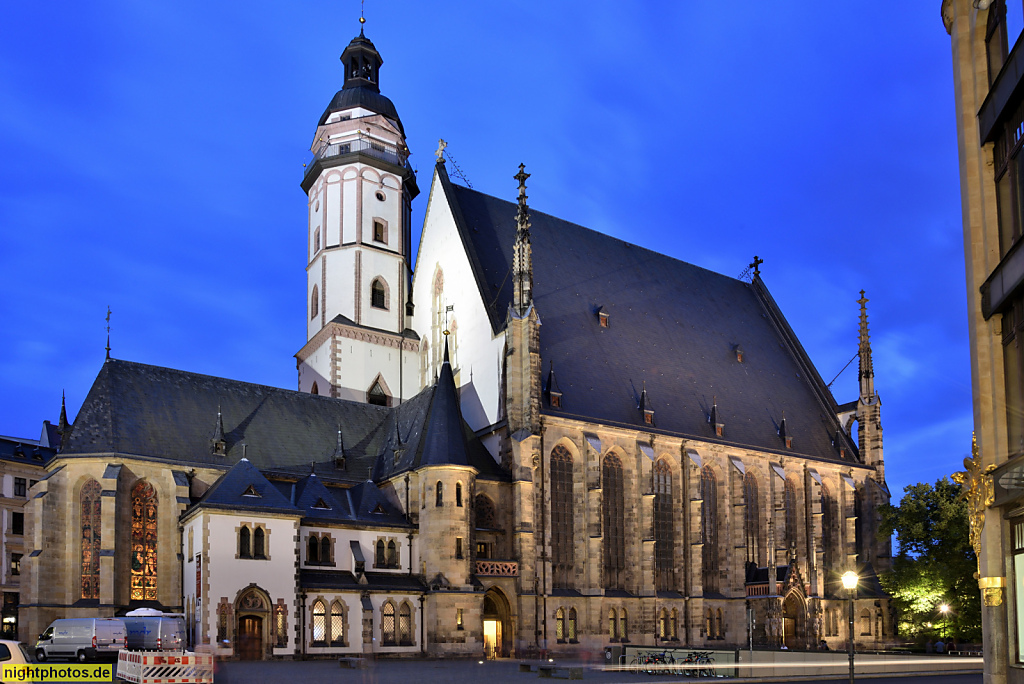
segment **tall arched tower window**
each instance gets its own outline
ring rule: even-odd
[[[659,591],[670,591],[673,587],[674,513],[672,490],[671,470],[666,459],[659,459],[654,468],[653,474],[654,482],[654,526],[656,586]]]
[[[312,290],[310,304],[310,320],[314,320],[319,313],[319,297],[318,286],[314,285]]]
[[[827,486],[822,483],[821,488],[821,543],[823,555],[823,568],[827,571],[836,570],[835,545],[836,519],[835,502]]]
[[[602,475],[603,501],[604,559],[605,587],[613,589],[625,589],[625,549],[623,471],[621,462],[615,454],[607,454],[603,460]]]
[[[101,487],[97,481],[90,479],[82,488],[80,497],[81,507],[81,599],[99,599],[99,559],[101,535]]]
[[[131,493],[132,509],[132,532],[131,577],[130,594],[131,600],[158,600],[157,587],[157,541],[158,537],[157,520],[158,504],[156,492],[151,483],[141,479],[133,488]]]
[[[746,562],[761,566],[762,552],[760,534],[760,501],[758,483],[752,472],[748,471],[744,477],[745,527]]]
[[[798,515],[796,489],[795,483],[791,480],[787,479],[785,483],[785,498],[786,542],[787,551],[793,548],[797,545],[798,522]]]
[[[387,304],[386,289],[383,281],[379,277],[372,282],[371,289],[371,307],[382,309],[387,309]]]
[[[713,471],[709,466],[705,466],[701,473],[701,517],[703,550],[702,551],[702,582],[705,595],[710,592],[717,592],[719,585],[718,580],[719,574],[718,567],[719,561],[718,534],[717,480]]]
[[[572,581],[574,561],[574,539],[573,462],[571,454],[564,446],[558,445],[552,450],[550,471],[551,469],[552,546],[553,580],[555,588],[572,588]]]

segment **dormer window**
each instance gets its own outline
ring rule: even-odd
[[[552,408],[562,408],[562,394],[559,392],[549,392],[550,404]]]
[[[605,328],[609,328],[609,314],[603,307],[599,307],[596,312],[598,317],[600,327]]]
[[[650,409],[645,409],[643,412],[644,419],[644,423],[648,425],[653,425],[654,410]]]
[[[317,502],[313,506],[314,509],[323,510],[331,510],[331,507],[325,502],[323,498],[318,498]]]
[[[254,485],[250,484],[243,493],[242,496],[249,497],[262,498],[262,495],[255,489]]]

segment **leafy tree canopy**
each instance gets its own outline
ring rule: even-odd
[[[902,636],[921,640],[943,636],[974,643],[981,640],[980,592],[975,579],[976,556],[969,542],[968,504],[959,498],[960,487],[944,477],[933,485],[920,483],[906,487],[898,507],[886,504],[881,507],[882,524],[879,533],[885,536],[897,535],[898,551],[893,560],[893,570],[880,578],[884,587],[893,597],[899,632]],[[950,606],[949,614],[943,617],[938,608],[942,603]]]

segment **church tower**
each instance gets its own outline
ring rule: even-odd
[[[380,93],[379,78],[383,59],[361,30],[340,56],[346,78],[318,122],[302,184],[308,203],[306,316],[308,341],[297,354],[298,390],[384,405],[394,405],[418,390],[419,338],[407,327],[411,319],[411,202],[419,192],[410,163],[403,126],[393,102]]]

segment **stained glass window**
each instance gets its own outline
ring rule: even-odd
[[[572,457],[566,448],[560,445],[555,447],[551,454],[551,492],[553,579],[555,588],[572,588],[572,583],[574,560],[574,536],[573,532],[575,503],[573,499],[573,462]]]
[[[565,614],[563,608],[558,608],[556,612],[555,621],[555,630],[556,640],[561,641],[565,639]]]
[[[288,647],[287,622],[287,610],[285,605],[278,604],[275,608],[275,621],[276,643],[278,648]]]
[[[623,640],[628,639],[628,616],[627,611],[624,607],[620,612],[619,621],[619,638]]]
[[[476,529],[493,529],[497,528],[497,517],[493,501],[486,494],[480,494],[475,497],[474,504],[476,519]]]
[[[612,453],[604,457],[602,472],[603,500],[604,556],[605,588],[624,589],[625,581],[624,495],[623,488],[623,470],[619,458]]]
[[[758,484],[752,472],[747,472],[744,478],[745,529],[746,561],[754,563],[761,567],[760,506],[760,501]]]
[[[785,484],[785,507],[786,529],[786,540],[787,552],[797,545],[797,514],[796,487],[793,481],[787,480]]]
[[[613,608],[609,609],[608,618],[608,630],[610,639],[616,639],[617,617],[616,610]]]
[[[99,563],[101,520],[101,488],[98,482],[90,479],[81,490],[81,599],[99,599]]]
[[[337,646],[343,646],[345,641],[345,631],[344,614],[342,604],[338,601],[334,601],[331,606],[331,644]]]
[[[823,566],[826,571],[830,571],[836,569],[835,546],[835,526],[836,522],[835,509],[835,504],[826,485],[822,484],[821,489],[821,543],[823,555]]]
[[[384,646],[394,646],[396,639],[395,608],[392,603],[388,602],[382,606],[382,621],[381,626]]]
[[[157,495],[152,485],[143,479],[135,485],[131,493],[132,508],[131,600],[157,600]]]
[[[718,591],[718,530],[717,479],[711,467],[706,466],[702,469],[701,478],[701,516],[703,549],[702,550],[702,578],[703,588],[705,593]]]
[[[571,641],[577,641],[577,612],[574,608],[570,608],[568,612],[567,631],[567,638]]]
[[[673,590],[673,575],[674,517],[673,512],[671,472],[668,463],[661,458],[654,467],[654,519],[655,559],[657,586],[658,591]]]
[[[318,600],[313,604],[312,615],[313,643],[323,644],[326,640],[326,609],[323,601]]]

